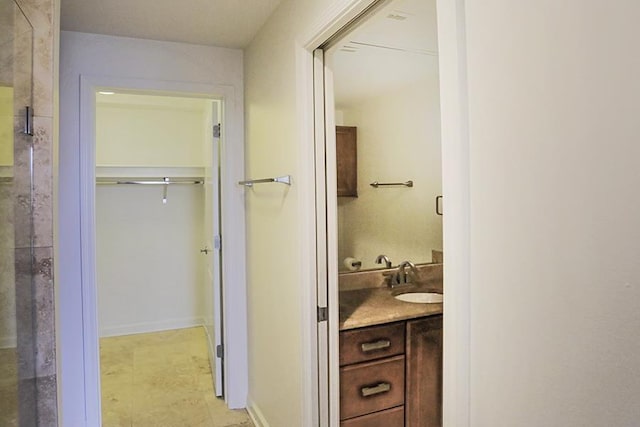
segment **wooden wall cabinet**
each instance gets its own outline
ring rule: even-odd
[[[442,315],[344,331],[340,332],[340,427],[441,427],[442,420]]]
[[[336,149],[337,171],[337,195],[340,197],[357,197],[357,128],[349,126],[336,126]]]

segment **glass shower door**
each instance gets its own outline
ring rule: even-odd
[[[0,0],[0,426],[36,426],[35,359],[33,318],[34,314],[33,251],[33,142],[30,133],[31,120],[32,90],[33,28],[20,9],[13,0]]]

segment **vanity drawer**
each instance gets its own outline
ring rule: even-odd
[[[347,366],[340,369],[340,419],[343,420],[402,405],[404,404],[405,388],[404,374],[405,370],[405,355],[401,355],[376,361]]]
[[[339,341],[339,360],[340,366],[402,354],[405,352],[405,324],[403,322],[344,331],[340,332]]]
[[[404,407],[401,406],[390,409],[362,416],[343,421],[342,420],[339,427],[404,427]]]

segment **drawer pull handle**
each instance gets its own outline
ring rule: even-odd
[[[363,352],[369,352],[383,349],[388,348],[392,345],[391,344],[390,340],[384,339],[373,342],[365,343],[361,343],[361,348]]]
[[[384,383],[384,382],[371,387],[363,387],[361,390],[362,397],[366,397],[383,393],[390,391],[391,387],[392,386],[388,383]]]

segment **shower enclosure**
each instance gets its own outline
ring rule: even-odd
[[[34,276],[34,226],[33,215],[34,207],[32,115],[33,88],[33,27],[14,0],[0,0],[0,426],[36,426],[37,401],[36,384],[35,317],[36,317]]]

